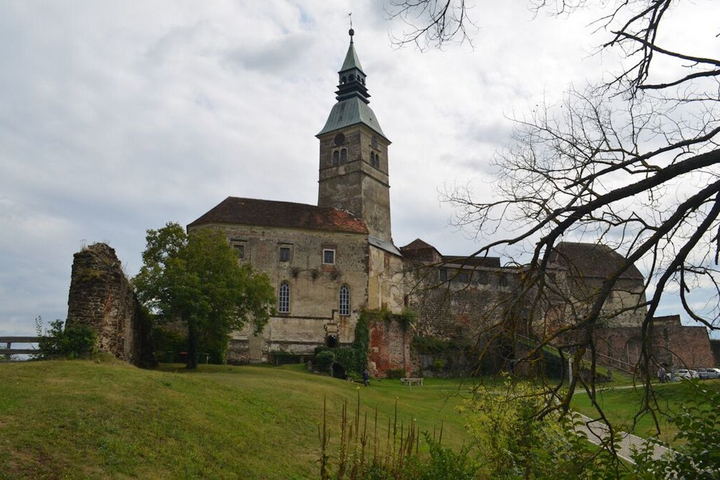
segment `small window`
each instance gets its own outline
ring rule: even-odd
[[[289,262],[290,260],[290,247],[280,247],[279,252],[279,258],[280,262]]]
[[[371,152],[371,163],[374,168],[379,169],[380,165],[379,154],[377,154],[373,152]]]
[[[443,268],[442,267],[439,271],[439,280],[442,282],[446,282],[448,277],[447,274],[447,270]]]
[[[350,291],[348,285],[344,285],[340,288],[339,297],[339,316],[350,316]]]
[[[243,244],[234,244],[233,246],[240,260],[244,260],[245,258],[245,245]]]
[[[466,272],[460,272],[458,275],[457,280],[461,283],[469,283],[469,274]]]
[[[290,313],[290,285],[286,282],[282,282],[279,289],[278,296],[278,313]]]
[[[351,82],[355,80],[355,78],[354,74],[350,74],[349,77],[349,81]]]
[[[477,283],[480,285],[487,285],[489,282],[487,273],[483,272],[479,272],[477,278]]]
[[[337,166],[339,165],[339,161],[340,155],[339,151],[335,150],[333,153],[332,158],[332,166]]]
[[[343,148],[340,152],[340,163],[346,163],[347,161],[347,149]]]
[[[499,286],[507,286],[508,284],[508,280],[505,274],[500,274],[499,279]]]
[[[347,81],[347,77],[343,76],[341,79],[341,84],[345,84]]]
[[[335,250],[333,249],[323,249],[323,264],[335,265]]]

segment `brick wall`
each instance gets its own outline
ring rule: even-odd
[[[370,339],[368,358],[368,369],[373,376],[384,377],[387,370],[403,369],[409,377],[416,369],[410,349],[412,334],[411,330],[405,327],[402,322],[394,319],[388,320],[374,319],[368,321],[368,327]]]

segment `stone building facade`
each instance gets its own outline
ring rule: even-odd
[[[189,232],[201,228],[224,229],[229,242],[237,249],[240,260],[269,275],[278,296],[277,312],[258,337],[248,329],[233,334],[227,360],[234,362],[267,362],[280,353],[311,357],[316,346],[350,345],[362,309],[399,313],[408,308],[418,314],[413,327],[377,323],[370,326],[370,359],[380,372],[390,369],[421,370],[437,360],[411,349],[413,337],[436,338],[444,341],[494,336],[493,327],[522,276],[522,266],[502,266],[499,257],[471,258],[441,254],[436,248],[419,239],[399,249],[393,244],[390,205],[390,142],[369,105],[367,78],[356,52],[351,29],[350,45],[338,76],[336,102],[317,137],[319,141],[318,205],[229,197],[187,226]],[[593,300],[609,271],[626,260],[603,245],[563,242],[554,251],[548,271],[563,297],[561,302],[549,303],[543,319],[558,325],[573,321]],[[603,310],[603,327],[610,329],[638,329],[645,315],[644,278],[631,264],[616,284]],[[512,349],[497,353],[502,358],[513,357]]]

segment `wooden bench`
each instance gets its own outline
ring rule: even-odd
[[[419,386],[423,386],[423,378],[411,378],[407,377],[409,378],[401,378],[401,384],[404,385],[412,386],[414,385]]]

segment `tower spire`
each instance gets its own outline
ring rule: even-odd
[[[339,80],[336,93],[337,103],[333,108],[325,126],[318,135],[339,129],[354,124],[363,123],[384,137],[384,134],[374,114],[368,105],[370,95],[366,86],[366,75],[361,64],[355,48],[354,41],[355,30],[352,26],[352,17],[349,13],[350,28],[348,32],[350,40],[347,52],[343,63],[338,73]]]

